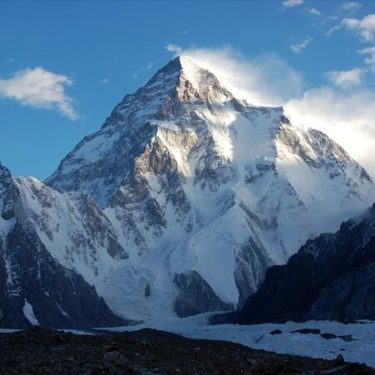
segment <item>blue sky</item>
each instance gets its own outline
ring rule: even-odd
[[[85,136],[98,129],[122,97],[141,86],[178,51],[191,54],[221,68],[238,70],[244,77],[253,75],[250,89],[259,91],[261,98],[274,97],[289,108],[296,120],[322,129],[345,146],[371,170],[370,152],[375,145],[375,129],[371,126],[375,118],[374,97],[375,47],[375,2],[286,0],[262,1],[211,1],[140,1],[134,2],[112,1],[0,1],[0,160],[16,175],[31,175],[43,179],[53,172],[61,159]]]

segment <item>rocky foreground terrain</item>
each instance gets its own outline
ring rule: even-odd
[[[264,351],[254,350],[240,345],[222,341],[194,340],[183,338],[173,334],[147,329],[131,333],[88,335],[78,335],[34,327],[27,330],[11,334],[5,333],[0,334],[0,373],[7,374],[37,373],[42,374],[70,374],[74,373],[85,374],[119,373],[140,374],[176,373],[213,374],[303,374],[375,374],[375,371],[363,365],[345,363],[341,358],[331,361],[287,355],[281,355]]]

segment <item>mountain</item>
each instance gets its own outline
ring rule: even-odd
[[[155,74],[147,84],[132,95],[128,95],[117,105],[100,130],[84,139],[63,159],[55,172],[43,183],[32,178],[12,178],[12,184],[19,193],[17,201],[17,222],[33,236],[54,263],[78,276],[100,296],[115,314],[127,319],[144,320],[157,320],[176,315],[185,316],[207,311],[228,310],[242,306],[263,280],[266,269],[275,264],[284,264],[306,240],[324,231],[335,231],[342,221],[365,210],[374,200],[374,186],[371,177],[338,145],[318,130],[305,130],[295,126],[289,121],[281,107],[256,107],[233,95],[215,76],[189,57],[183,56],[173,60]],[[12,200],[8,199],[9,191],[0,190],[5,212],[11,212]],[[11,231],[6,219],[2,225],[5,238]],[[9,251],[5,242],[3,252]],[[9,275],[5,268],[4,278]]]
[[[78,202],[69,201],[67,197],[52,193],[48,187],[33,179],[14,179],[8,170],[0,164],[0,310],[3,316],[2,323],[4,327],[24,327],[36,324],[57,328],[79,328],[96,326],[124,324],[124,320],[116,316],[81,274],[63,266],[58,258],[63,255],[73,258],[84,239],[79,227],[69,216],[79,215],[80,222],[88,211],[78,210]],[[75,233],[76,245],[62,253],[59,248],[59,237],[68,229]],[[80,251],[79,256],[93,261],[93,254],[88,255]],[[82,249],[90,250],[90,246],[84,245]],[[55,231],[51,232],[48,226],[54,226]],[[68,208],[70,212],[63,211],[60,207]],[[85,229],[89,232],[89,221]],[[79,200],[83,207],[84,198]],[[50,247],[44,244],[49,241]]]
[[[375,204],[365,215],[348,221],[342,224],[338,232],[331,234],[323,234],[313,240],[308,240],[296,255],[292,256],[286,265],[272,267],[267,270],[265,279],[257,292],[251,296],[240,311],[235,314],[214,318],[218,321],[233,321],[244,324],[254,324],[266,322],[276,322],[314,320],[326,320],[349,321],[361,319],[375,320]]]
[[[374,198],[374,185],[368,174],[337,144],[317,130],[304,130],[291,124],[284,114],[283,108],[256,107],[235,97],[215,76],[189,57],[183,56],[173,60],[155,74],[149,82],[135,93],[127,96],[115,108],[100,130],[82,140],[62,161],[56,171],[45,183],[59,192],[87,193],[95,200],[120,234],[119,241],[129,256],[107,280],[107,302],[119,313],[126,309],[132,318],[157,319],[173,308],[181,316],[203,311],[241,306],[258,287],[269,265],[284,263],[307,239],[325,231],[336,230],[343,220],[366,209]]]

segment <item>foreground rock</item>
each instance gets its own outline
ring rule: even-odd
[[[90,374],[113,373],[151,374],[160,373],[193,373],[206,374],[210,373],[233,374],[336,374],[375,374],[373,370],[363,365],[345,363],[342,358],[332,361],[323,360],[259,351],[228,342],[186,339],[172,334],[148,329],[132,333],[96,335],[92,336],[76,335],[48,330],[36,327],[17,333],[0,335],[0,372],[8,374],[36,373],[63,374],[79,373]]]

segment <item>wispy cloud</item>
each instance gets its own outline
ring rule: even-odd
[[[375,72],[375,47],[367,47],[369,48],[362,49],[358,51],[360,54],[365,56],[365,61],[364,59],[365,64],[369,66],[370,69],[374,72]]]
[[[69,77],[51,72],[39,67],[32,69],[27,69],[14,73],[9,79],[0,79],[0,97],[11,99],[16,101],[23,105],[38,108],[55,109],[62,115],[72,120],[77,120],[78,115],[73,106],[73,99],[66,94],[65,87],[73,84],[73,82]]]
[[[166,48],[167,51],[177,54],[180,54],[182,52],[182,48],[175,44],[168,43],[170,44],[167,44],[165,48]]]
[[[317,10],[319,9],[313,8],[309,8],[308,7],[307,12],[310,14],[314,15],[319,16],[321,15],[321,11]]]
[[[145,67],[144,68],[145,70],[149,70],[153,68],[155,64],[154,63],[153,61],[148,61]]]
[[[302,40],[302,41],[292,44],[290,47],[293,52],[297,54],[301,53],[313,40],[311,37],[307,36],[307,37]]]
[[[101,78],[100,81],[100,83],[105,84],[107,84],[111,81],[107,78]]]
[[[328,30],[325,35],[328,37],[330,36],[341,29],[342,29],[343,25],[342,24],[338,24],[336,25],[335,25],[328,29]]]
[[[284,0],[282,3],[283,7],[286,8],[292,8],[296,6],[302,5],[304,1],[305,0]]]
[[[352,1],[354,2],[345,2],[345,3],[341,5],[340,9],[346,11],[353,11],[357,10],[362,7],[362,4],[358,2]]]
[[[350,18],[346,18],[342,20],[342,24],[346,29],[351,30],[357,33],[364,42],[370,42],[374,41],[375,37],[375,14],[369,14],[362,19]]]
[[[332,71],[325,73],[325,76],[335,85],[342,88],[346,89],[361,85],[363,76],[365,72],[362,68],[356,68],[355,69],[343,71]]]

